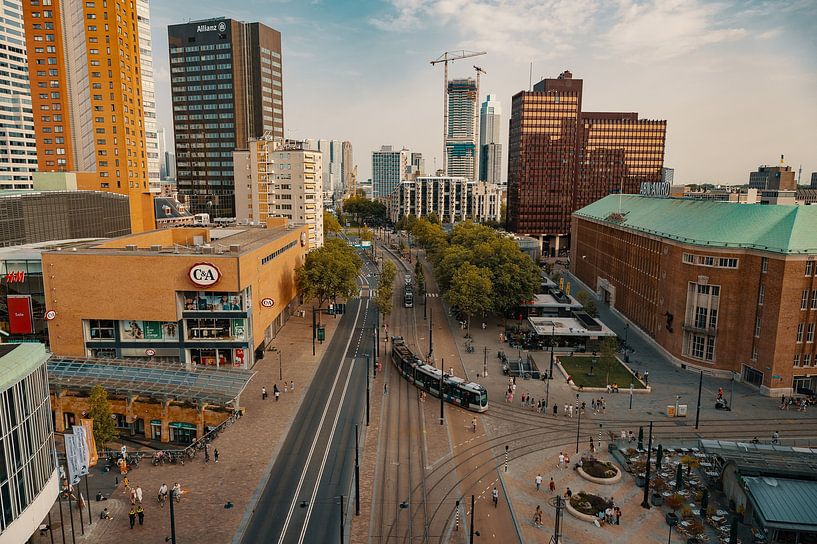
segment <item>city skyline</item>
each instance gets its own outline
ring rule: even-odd
[[[211,1],[197,2],[194,18],[225,16],[247,21],[257,20],[281,31],[289,59],[283,66],[289,100],[285,106],[288,138],[318,137],[348,140],[358,149],[359,180],[371,177],[368,154],[386,143],[424,153],[428,172],[441,167],[441,69],[427,63],[444,51],[464,48],[488,51],[478,64],[488,72],[482,76],[480,102],[489,92],[508,105],[513,94],[528,88],[532,60],[534,81],[569,68],[579,78],[595,81],[585,98],[587,109],[610,108],[668,120],[666,166],[675,168],[678,183],[711,182],[742,184],[759,164],[776,164],[781,153],[796,171],[802,164],[804,184],[817,167],[807,130],[817,122],[817,98],[809,91],[817,85],[817,48],[807,29],[816,21],[808,2],[794,2],[781,6],[759,3],[657,3],[643,4],[577,3],[559,10],[545,2],[474,2],[449,12],[443,1],[395,2],[276,3],[274,14],[259,2],[227,10]],[[191,4],[151,5],[160,127],[170,128],[166,27],[188,19]],[[452,63],[450,78],[474,76],[468,60]],[[507,144],[508,110],[502,121],[501,143]],[[587,28],[587,36],[580,33],[571,28]]]

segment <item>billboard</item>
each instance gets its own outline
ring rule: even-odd
[[[31,303],[31,297],[28,295],[9,295],[7,299],[9,315],[10,334],[33,334],[33,327]]]
[[[178,339],[178,324],[174,322],[142,321],[141,320],[126,320],[122,322],[122,340],[174,340]]]
[[[71,434],[64,433],[66,459],[68,467],[69,480],[72,485],[76,485],[80,481],[81,477],[88,474],[89,460],[89,454],[88,445],[86,439],[86,430],[84,426],[73,425]]]
[[[80,418],[80,423],[85,430],[86,443],[88,448],[89,456],[89,461],[88,466],[91,467],[95,466],[98,462],[98,457],[93,430],[93,419]]]

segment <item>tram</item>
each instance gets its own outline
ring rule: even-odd
[[[404,308],[413,308],[413,291],[411,285],[406,285],[404,289]]]
[[[401,336],[392,336],[392,361],[403,376],[419,388],[439,398],[441,386],[441,370],[426,364],[411,352]],[[487,390],[480,384],[468,382],[461,378],[454,376],[443,375],[442,386],[443,399],[450,403],[474,412],[485,412],[488,408]]]

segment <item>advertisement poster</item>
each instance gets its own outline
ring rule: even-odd
[[[243,340],[245,336],[245,327],[243,319],[232,319],[232,337],[235,339],[239,339]]]
[[[9,315],[10,334],[33,334],[33,326],[31,304],[31,297],[27,295],[9,295],[7,299]]]
[[[124,339],[129,340],[134,340],[132,339],[140,340],[145,338],[144,329],[144,323],[141,321],[132,321],[128,320],[130,321],[125,321],[124,334]]]
[[[154,321],[144,321],[144,327],[145,339],[163,339],[162,323]]]
[[[64,434],[66,459],[68,467],[69,478],[71,485],[75,485],[80,482],[81,477],[88,474],[89,456],[84,427],[75,425],[71,428],[73,432]]]
[[[89,454],[89,461],[88,466],[91,467],[96,466],[98,461],[98,457],[93,430],[93,419],[80,418],[80,424],[85,430],[86,442]]]
[[[178,339],[178,327],[176,323],[172,322],[144,321],[138,320],[127,320],[122,322],[123,326],[123,340],[174,340]]]

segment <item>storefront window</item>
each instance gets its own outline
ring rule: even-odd
[[[243,348],[228,348],[224,349],[190,349],[190,354],[192,362],[194,366],[199,365],[216,367],[221,368],[244,368],[246,364],[246,350]]]
[[[178,340],[178,324],[173,322],[145,321],[137,320],[120,320],[122,340],[148,340],[171,341]]]
[[[89,325],[90,339],[95,340],[106,340],[115,338],[115,321],[111,320],[90,320]]]
[[[215,292],[187,292],[183,294],[184,300],[184,309],[187,311],[241,311],[245,308],[242,295],[237,293]]]
[[[109,348],[94,348],[90,350],[91,357],[96,358],[116,358],[116,350]]]
[[[187,339],[194,340],[208,339],[223,340],[244,340],[246,328],[244,319],[214,319],[204,318],[202,319],[190,319],[186,320]]]

